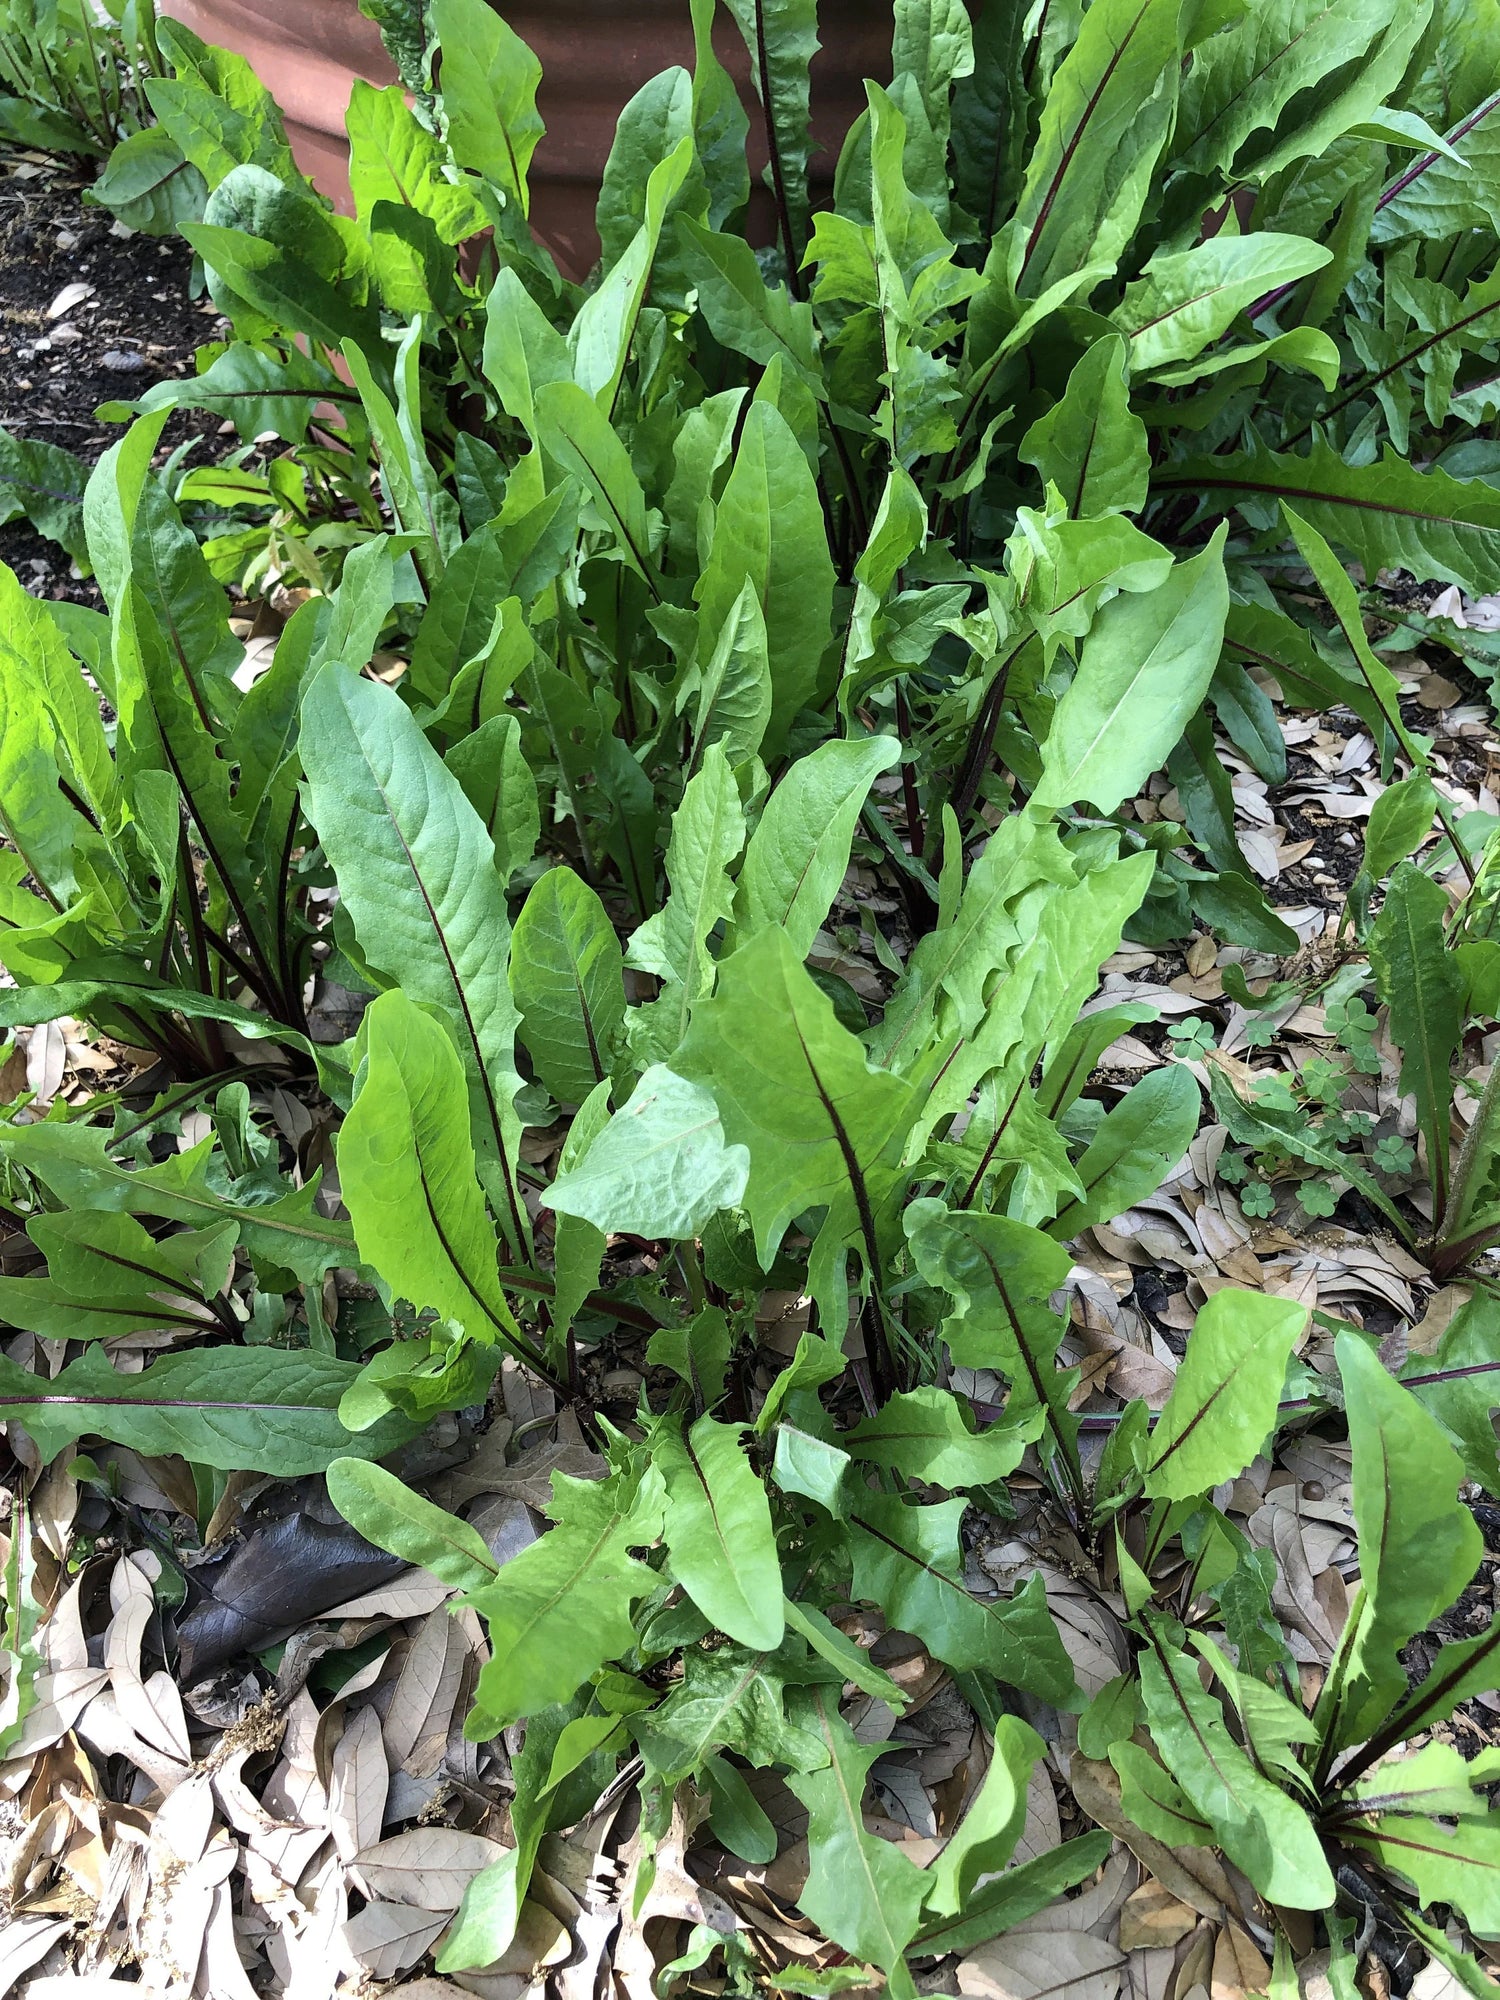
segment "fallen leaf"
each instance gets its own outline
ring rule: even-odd
[[[12,1916],[0,1931],[0,1996],[7,1994],[19,1979],[43,1958],[56,1941],[67,1934],[71,1927],[65,1919],[22,1913]]]
[[[1222,1927],[1214,1948],[1210,1988],[1211,2000],[1236,2000],[1236,1996],[1248,1993],[1264,1993],[1270,1984],[1271,1967],[1247,1933],[1238,1924],[1228,1923]]]
[[[1429,1298],[1421,1320],[1409,1330],[1407,1337],[1408,1353],[1430,1355],[1435,1352],[1455,1315],[1472,1297],[1472,1287],[1461,1284],[1443,1286]]]
[[[229,1884],[221,1884],[214,1890],[211,1910],[204,1934],[200,1986],[215,2000],[260,2000],[245,1971],[236,1942],[232,1899]]]
[[[972,1953],[957,1967],[957,1981],[961,1994],[978,1996],[978,2000],[1040,2000],[1040,1996],[1071,1995],[1073,2000],[1113,2000],[1120,1990],[1123,1955],[1117,1947],[1085,1932],[1057,1930],[1009,1934]]]
[[[507,1850],[499,1843],[479,1835],[444,1826],[427,1826],[400,1833],[358,1853],[354,1864],[372,1896],[408,1904],[432,1911],[455,1911],[472,1876],[501,1858]]]
[[[1118,1912],[1140,1879],[1141,1866],[1127,1848],[1115,1847],[1096,1878],[1077,1893],[1022,1920],[1011,1928],[1011,1933],[1035,1931],[1050,1932],[1062,1929],[1083,1931],[1109,1938]]]
[[[131,1989],[124,1982],[115,1980],[107,1973],[61,1974],[31,1980],[25,1990],[25,2000],[122,2000],[123,1994]]]
[[[352,1593],[373,1591],[401,1572],[403,1565],[385,1551],[374,1548],[341,1520],[331,1524],[300,1510],[259,1525],[212,1576],[208,1595],[178,1624],[179,1642],[186,1657],[185,1673],[196,1679],[241,1650],[258,1650],[310,1619],[351,1615],[341,1608]]]
[[[1416,700],[1422,707],[1435,711],[1451,707],[1461,699],[1461,690],[1444,676],[1434,672],[1424,675],[1416,688]]]
[[[1210,1848],[1173,1849],[1147,1835],[1125,1817],[1120,1806],[1120,1781],[1110,1764],[1073,1755],[1069,1769],[1069,1784],[1082,1811],[1097,1824],[1123,1840],[1150,1874],[1156,1877],[1170,1892],[1204,1916],[1218,1920],[1226,1909],[1238,1910],[1238,1900],[1222,1864]]]
[[[344,1939],[348,1949],[374,1979],[392,1980],[419,1960],[449,1922],[445,1911],[434,1915],[426,1909],[399,1903],[372,1901],[348,1919],[344,1927]]]
[[[1124,1951],[1169,1947],[1179,1942],[1199,1921],[1198,1914],[1174,1896],[1156,1878],[1148,1876],[1125,1902],[1120,1913],[1119,1942]]]
[[[401,2000],[471,2000],[468,1990],[440,1977],[430,1976],[403,1985],[400,1989]]]
[[[407,1619],[429,1614],[453,1595],[453,1589],[425,1570],[409,1567],[388,1583],[319,1614],[329,1620],[344,1621],[370,1619]]]
[[[452,1712],[458,1693],[465,1647],[463,1639],[444,1609],[430,1613],[419,1627],[405,1656],[383,1724],[384,1750],[392,1768],[404,1768],[413,1776],[430,1775],[440,1762]],[[420,1743],[424,1751],[421,1757],[414,1756]]]
[[[53,297],[47,309],[46,316],[49,321],[57,321],[94,294],[95,288],[92,283],[82,280],[74,280],[63,286]]]
[[[351,1861],[361,1850],[371,1848],[379,1841],[383,1823],[389,1777],[380,1719],[373,1708],[361,1707],[348,1720],[330,1759],[328,1794],[329,1825],[337,1852],[344,1861]]]

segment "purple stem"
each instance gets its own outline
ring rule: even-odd
[[[1430,151],[1418,159],[1383,190],[1375,206],[1376,214],[1405,191],[1443,156],[1437,152]],[[1500,92],[1496,92],[1458,124],[1446,138],[1451,145],[1462,139],[1495,110],[1500,107]],[[1296,289],[1300,279],[1283,284],[1265,295],[1250,307],[1248,316],[1252,321],[1274,308]]]

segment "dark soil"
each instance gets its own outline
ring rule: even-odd
[[[1443,1644],[1475,1639],[1489,1628],[1497,1613],[1500,1588],[1500,1508],[1484,1500],[1470,1505],[1486,1548],[1476,1577],[1457,1602],[1426,1631],[1411,1642],[1402,1655],[1413,1688],[1425,1680]],[[1461,1702],[1449,1724],[1439,1729],[1441,1739],[1455,1738],[1467,1757],[1500,1741],[1500,1716],[1476,1701]]]
[[[194,350],[220,332],[217,309],[191,286],[193,253],[180,237],[158,240],[126,231],[105,210],[84,204],[89,178],[67,161],[0,147],[0,426],[15,436],[58,445],[91,464],[120,436],[120,427],[95,418],[99,404],[136,398],[157,381],[194,373]],[[0,527],[0,556],[35,595],[98,604],[95,586],[73,575],[67,555],[22,520]],[[195,436],[212,448],[194,447],[194,459],[218,456],[218,418],[202,413],[174,413],[162,438],[168,450]],[[50,320],[49,311],[65,287],[77,281],[94,287],[87,297]]]

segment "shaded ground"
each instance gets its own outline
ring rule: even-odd
[[[119,427],[96,419],[99,404],[136,397],[158,380],[193,373],[195,349],[217,333],[218,312],[191,280],[193,253],[179,237],[157,241],[125,230],[108,212],[83,201],[90,178],[60,159],[0,149],[0,426],[15,436],[61,446],[91,464],[119,437]],[[97,603],[94,586],[73,576],[67,556],[22,520],[0,527],[0,556],[35,594]],[[216,438],[219,420],[203,413],[176,413],[169,422],[163,441],[170,447],[190,437]]]

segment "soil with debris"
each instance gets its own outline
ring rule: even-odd
[[[15,437],[58,445],[91,464],[120,437],[120,428],[95,417],[100,404],[136,398],[157,381],[194,373],[194,351],[218,331],[218,311],[192,281],[193,253],[181,238],[156,240],[128,230],[84,199],[92,174],[42,154],[0,148],[0,426]],[[0,527],[0,556],[36,595],[98,604],[93,582],[76,577],[65,552],[20,520]],[[219,423],[211,414],[174,413],[163,436],[168,448],[192,436],[216,442]],[[216,450],[195,448],[194,455],[212,459]]]

